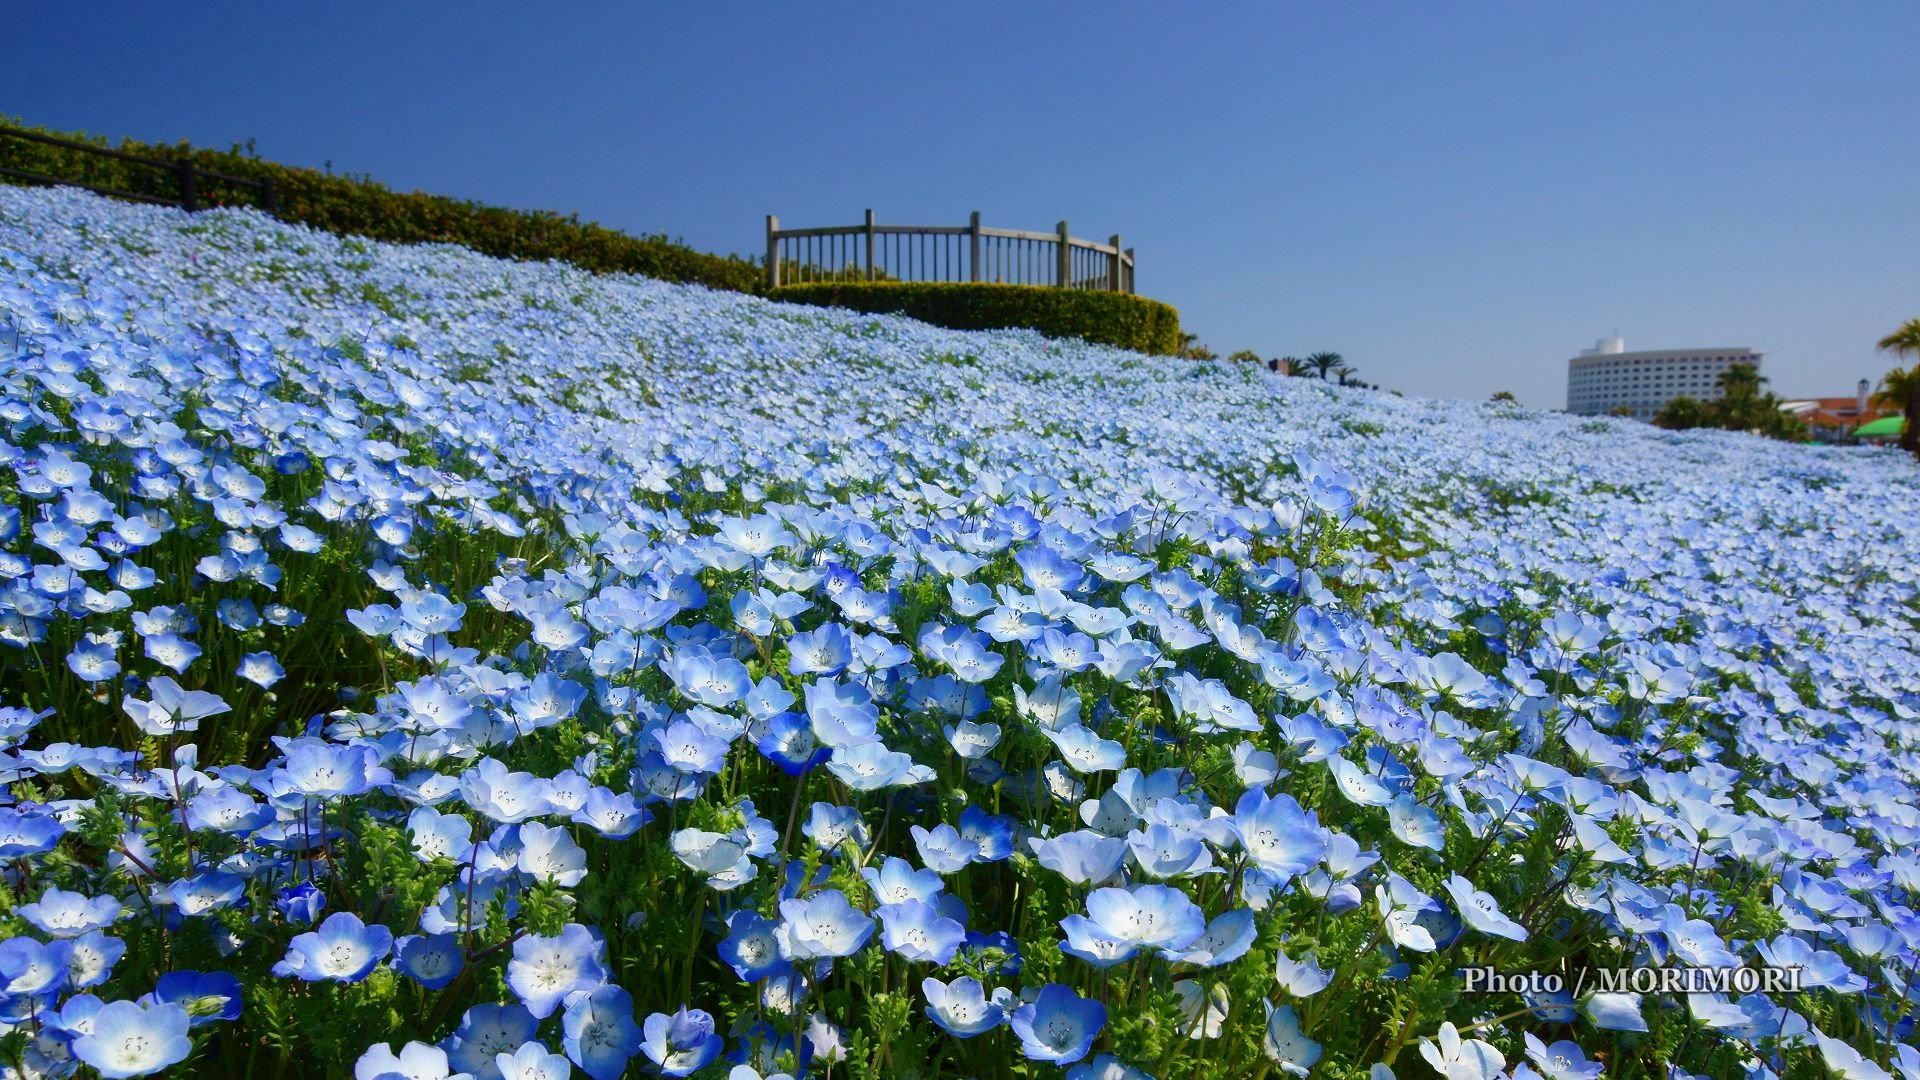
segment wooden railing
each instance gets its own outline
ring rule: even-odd
[[[1132,293],[1134,289],[1134,254],[1116,233],[1105,245],[1070,236],[1065,220],[1052,233],[983,227],[977,210],[963,226],[881,225],[869,209],[863,224],[783,230],[776,215],[767,215],[765,264],[768,288],[800,283],[867,280],[985,282],[1042,285],[1078,289]]]
[[[96,193],[129,200],[180,207],[188,211],[199,210],[205,201],[202,195],[209,183],[231,185],[249,189],[256,194],[258,206],[270,214],[278,214],[278,199],[271,181],[236,176],[199,167],[185,159],[174,161],[151,158],[22,129],[0,126],[0,139],[11,139],[53,146],[65,151],[105,158],[154,169],[171,176],[177,193],[172,196],[138,192],[92,183],[69,176],[58,176],[0,166],[0,176],[24,183],[79,187]]]

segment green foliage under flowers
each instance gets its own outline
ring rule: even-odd
[[[178,144],[154,144],[125,139],[114,145],[103,137],[31,126],[14,117],[0,115],[1,124],[167,162],[191,161],[197,168],[273,183],[280,218],[329,232],[400,243],[453,243],[501,258],[563,261],[595,272],[622,272],[740,292],[758,292],[765,277],[761,267],[749,259],[698,252],[661,234],[638,237],[557,212],[509,209],[425,192],[399,193],[368,176],[340,174],[264,161],[248,145],[219,150]],[[57,177],[69,182],[171,201],[180,197],[178,178],[173,171],[19,139],[0,138],[0,168]],[[197,180],[197,200],[204,206],[258,206],[257,190],[203,176]]]
[[[1137,295],[1011,284],[924,282],[877,282],[869,283],[813,283],[782,286],[769,293],[772,299],[796,303],[847,308],[863,312],[900,314],[951,329],[972,330],[1025,327],[1053,337],[1072,337],[1158,355],[1173,355],[1180,347],[1179,316],[1172,306]]]

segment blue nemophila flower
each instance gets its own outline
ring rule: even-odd
[[[1166,885],[1147,884],[1127,887],[1096,889],[1086,897],[1087,917],[1099,933],[1112,940],[1139,947],[1158,949],[1171,956],[1193,944],[1206,929],[1206,920],[1200,907],[1178,889]]]
[[[1023,549],[1014,555],[1015,561],[1020,567],[1028,587],[1034,589],[1052,589],[1069,593],[1079,586],[1085,577],[1084,568],[1050,547],[1038,546]]]
[[[159,664],[168,668],[177,674],[183,673],[204,651],[190,639],[172,632],[144,636],[142,644],[145,656]]]
[[[812,722],[796,713],[781,712],[768,719],[756,744],[757,749],[790,776],[799,776],[828,760],[833,750],[818,743]]]
[[[66,662],[70,670],[84,681],[91,683],[102,682],[113,678],[120,673],[121,667],[117,659],[116,643],[104,640],[83,640],[75,644],[67,656]]]
[[[1267,1056],[1286,1073],[1304,1077],[1321,1056],[1323,1047],[1303,1033],[1298,1018],[1291,1005],[1276,1006],[1266,1003],[1267,1021],[1262,1047]]]
[[[909,754],[891,750],[882,742],[876,740],[836,748],[827,764],[827,770],[853,790],[863,792],[932,780],[932,770],[916,762]]]
[[[569,923],[557,935],[549,937],[530,934],[515,941],[507,971],[507,985],[520,999],[532,1017],[543,1019],[550,1015],[570,993],[594,989],[606,983],[609,973],[604,959],[605,943],[584,925]]]
[[[680,719],[652,733],[665,761],[676,770],[690,774],[699,775],[717,773],[724,764],[729,747],[728,741],[714,736],[690,720]]]
[[[1769,941],[1755,942],[1757,948],[1768,965],[1779,968],[1799,968],[1802,987],[1810,988],[1830,987],[1843,993],[1859,993],[1868,989],[1868,982],[1848,968],[1843,957],[1832,951],[1818,949],[1804,939],[1790,934],[1782,934]]]
[[[713,1017],[701,1010],[690,1010],[683,1006],[672,1015],[657,1013],[649,1015],[644,1022],[641,1049],[665,1076],[689,1076],[714,1060],[723,1048],[723,1039],[715,1033]]]
[[[811,805],[807,821],[802,826],[802,832],[823,849],[830,852],[849,842],[864,848],[870,843],[871,837],[857,808],[816,801]]]
[[[751,877],[752,866],[743,841],[733,835],[691,828],[676,830],[671,837],[672,850],[682,863],[695,872],[709,876],[710,881],[737,869],[744,876]]]
[[[564,1055],[551,1053],[546,1045],[537,1041],[529,1041],[510,1053],[497,1053],[492,1063],[502,1080],[570,1080],[573,1065]]]
[[[1540,1071],[1545,1080],[1598,1080],[1604,1069],[1604,1063],[1589,1060],[1581,1047],[1570,1040],[1559,1040],[1549,1045],[1532,1033],[1527,1031],[1524,1035],[1527,1057]]]
[[[607,984],[575,998],[567,1005],[563,1021],[565,1055],[595,1080],[613,1080],[625,1071],[627,1063],[641,1049],[642,1029],[634,1022],[632,998],[623,988]]]
[[[102,1077],[117,1078],[154,1074],[184,1060],[193,1047],[187,1035],[190,1022],[188,1011],[178,1004],[144,1006],[128,1001],[114,1001],[103,1006],[91,1017],[90,1030],[72,1042],[73,1056],[98,1071]]]
[[[55,964],[65,966],[67,987],[75,989],[83,989],[101,984],[111,975],[114,967],[128,950],[125,941],[97,930],[75,937],[58,940],[49,946]]]
[[[1296,960],[1283,950],[1276,953],[1276,977],[1279,987],[1295,998],[1305,998],[1318,993],[1330,984],[1334,973],[1319,966],[1314,956],[1310,954],[1304,959]]]
[[[1704,967],[1733,967],[1739,965],[1740,959],[1728,949],[1711,924],[1704,919],[1689,919],[1679,905],[1667,904],[1662,913],[1659,930],[1673,956],[1689,966]]]
[[[943,875],[956,873],[980,857],[980,844],[965,838],[951,825],[941,824],[930,830],[916,825],[909,830],[922,862],[928,869]]]
[[[943,890],[944,884],[939,874],[931,869],[916,869],[905,860],[895,856],[886,856],[878,868],[870,866],[861,868],[860,872],[880,904],[900,904],[915,900],[930,901]]]
[[[728,915],[726,923],[729,933],[718,946],[718,952],[743,982],[756,982],[788,970],[790,965],[781,952],[778,922],[747,909],[739,909]]]
[[[302,882],[282,889],[277,893],[274,906],[289,922],[310,923],[316,920],[327,903],[324,893],[312,883]]]
[[[1292,796],[1286,794],[1270,797],[1258,788],[1247,790],[1236,804],[1233,819],[1234,830],[1249,858],[1255,865],[1279,875],[1296,875],[1306,872],[1326,854],[1328,847],[1325,832]]]
[[[1396,874],[1389,873],[1387,884],[1375,886],[1376,905],[1392,943],[1399,947],[1425,952],[1432,952],[1438,947],[1431,932],[1419,922],[1423,914],[1441,911],[1439,903]]]
[[[1106,1008],[1099,1001],[1081,996],[1068,987],[1057,983],[1050,983],[1043,987],[1034,1001],[1019,1006],[1011,1013],[1010,1026],[1020,1039],[1024,1055],[1031,1059],[1062,1064],[1072,1063],[1085,1056],[1106,1022]]]
[[[1065,1075],[1065,1080],[1155,1080],[1152,1076],[1143,1070],[1126,1064],[1112,1055],[1103,1053],[1068,1070]]]
[[[1525,941],[1528,935],[1526,929],[1503,914],[1496,900],[1488,893],[1477,889],[1463,877],[1453,874],[1445,884],[1461,916],[1467,924],[1480,932],[1517,941]]]
[[[518,838],[521,846],[517,861],[518,869],[538,881],[551,882],[566,887],[577,886],[587,875],[585,851],[576,844],[565,827],[551,827],[530,821],[518,826]]]
[[[0,807],[0,859],[39,854],[52,849],[66,831],[66,827],[52,815],[8,807]]]
[[[139,1001],[142,1005],[175,1004],[187,1009],[192,1027],[240,1018],[242,1008],[242,991],[239,979],[229,972],[176,971],[163,973],[157,981],[154,990]]]
[[[458,862],[466,860],[471,846],[472,822],[456,814],[444,813],[423,806],[412,810],[407,819],[407,825],[413,840],[414,853],[423,861],[445,858]]]
[[[888,951],[895,952],[911,960],[930,962],[940,966],[950,963],[966,936],[965,926],[961,922],[940,915],[934,904],[921,900],[910,900],[901,903],[882,905],[876,911],[883,924],[882,944]]]
[[[380,754],[370,746],[332,744],[316,738],[282,739],[275,737],[284,754],[282,765],[269,773],[268,784],[274,794],[296,794],[310,798],[327,799],[358,795],[392,780],[391,772],[379,764]]]
[[[395,940],[392,964],[393,968],[431,990],[440,990],[449,985],[465,966],[465,955],[457,935],[444,933],[429,935],[405,935]]]
[[[590,789],[580,808],[572,815],[571,820],[595,829],[601,836],[610,839],[625,839],[652,820],[653,814],[640,806],[633,794],[625,792],[616,793],[606,788],[595,786]]]
[[[238,902],[244,894],[247,882],[241,875],[219,871],[210,871],[174,882],[167,888],[167,895],[181,915],[195,917]]]
[[[460,777],[460,792],[463,799],[475,810],[497,822],[513,824],[552,812],[545,782],[529,773],[511,771],[503,764],[494,758],[483,758]]]
[[[795,676],[818,675],[834,675],[844,670],[853,660],[853,639],[844,624],[827,622],[812,630],[789,637],[787,642],[789,653],[788,672]]]
[[[197,731],[199,720],[229,711],[231,706],[217,695],[203,691],[187,691],[169,676],[159,676],[147,682],[148,701],[130,697],[122,701],[123,710],[145,734],[163,737],[179,732]]]
[[[804,691],[807,714],[819,742],[831,748],[840,749],[873,742],[876,738],[879,713],[869,690],[859,684],[827,680],[817,680],[806,684]]]
[[[1125,840],[1082,829],[1045,839],[1029,838],[1029,844],[1041,865],[1059,874],[1072,884],[1102,885],[1118,873],[1128,854],[1129,849]]]
[[[978,980],[970,976],[964,976],[945,983],[931,977],[922,980],[921,987],[927,1002],[925,1014],[944,1030],[959,1038],[966,1039],[992,1030],[1007,1021],[1007,1007],[1013,996],[1004,989],[996,989],[990,996]]]
[[[1212,855],[1204,837],[1197,832],[1178,829],[1165,824],[1153,824],[1141,830],[1129,833],[1126,840],[1135,863],[1143,875],[1155,878],[1171,878],[1204,872],[1212,867]]]
[[[982,758],[999,744],[1002,733],[1000,725],[993,723],[977,724],[962,719],[958,724],[943,726],[943,733],[956,754],[964,759],[971,760]]]
[[[793,959],[833,958],[850,956],[864,946],[873,930],[873,920],[850,904],[845,894],[836,889],[822,889],[806,899],[782,900],[779,905],[782,922],[780,931],[784,954]]]
[[[0,999],[30,999],[54,989],[68,976],[65,961],[66,950],[43,944],[29,937],[21,936],[0,941]]]
[[[406,1080],[452,1080],[469,1074],[452,1072],[447,1052],[440,1047],[410,1040],[396,1054],[388,1043],[377,1043],[367,1049],[355,1064],[355,1080],[391,1080],[396,1077]]]
[[[270,824],[276,819],[272,806],[257,802],[236,786],[224,785],[215,788],[203,790],[191,797],[185,806],[185,819],[192,829],[210,829],[237,835],[245,835]]]
[[[294,936],[284,958],[273,967],[274,974],[309,981],[357,982],[366,977],[387,955],[394,937],[384,924],[364,924],[359,917],[349,912],[336,912],[321,923],[317,930]]]
[[[1501,1075],[1506,1063],[1504,1055],[1490,1043],[1477,1039],[1464,1039],[1452,1022],[1443,1022],[1433,1039],[1422,1038],[1419,1049],[1423,1058],[1444,1076],[1466,1080],[1492,1080]]]
[[[1044,733],[1054,744],[1066,764],[1076,772],[1086,774],[1120,769],[1126,765],[1126,748],[1118,741],[1106,739],[1081,724],[1071,724],[1057,730],[1049,729]]]
[[[497,1056],[514,1052],[535,1038],[540,1022],[524,1007],[518,1003],[479,1004],[467,1010],[455,1031],[445,1042],[450,1067],[467,1073],[482,1074],[495,1063]]]
[[[730,658],[716,658],[702,653],[682,651],[661,662],[660,667],[672,680],[681,693],[695,702],[715,708],[725,708],[743,699],[752,690],[752,680],[746,668],[740,661]]]
[[[1233,962],[1246,954],[1253,946],[1257,933],[1254,911],[1250,908],[1237,908],[1224,913],[1208,922],[1203,933],[1181,951],[1169,956],[1175,961],[1203,967],[1215,967]]]
[[[95,897],[50,886],[41,892],[39,900],[18,906],[17,914],[43,933],[56,938],[76,937],[111,926],[121,914],[123,906],[119,899],[110,895]]]

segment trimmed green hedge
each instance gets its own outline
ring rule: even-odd
[[[782,286],[768,293],[773,300],[846,308],[869,313],[899,314],[953,329],[970,330],[1025,327],[1053,337],[1074,337],[1142,352],[1169,355],[1178,351],[1180,335],[1177,310],[1165,303],[1130,294],[1008,284],[915,282],[811,283]]]
[[[441,242],[465,246],[488,255],[527,260],[561,260],[591,271],[622,272],[740,292],[761,292],[765,272],[754,260],[698,252],[663,235],[634,236],[554,212],[512,210],[434,194],[396,192],[369,177],[340,175],[261,160],[244,146],[224,151],[122,140],[116,147],[101,137],[28,126],[15,118],[3,118],[11,126],[169,162],[191,161],[198,167],[249,179],[271,181],[276,188],[280,218],[326,231],[400,243]],[[0,167],[58,177],[63,180],[175,201],[180,194],[176,175],[169,171],[19,139],[0,138]],[[197,181],[199,202],[208,206],[255,205],[255,189],[202,177]]]

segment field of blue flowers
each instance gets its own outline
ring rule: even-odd
[[[249,211],[182,212],[0,187],[0,1077],[220,1076],[515,1080],[632,1076],[1219,1078],[1920,1077],[1912,986],[1920,951],[1920,483],[1903,457],[1366,392],[1008,332],[970,333],[432,247],[386,247],[282,225]],[[1798,990],[1683,994],[1564,988],[1466,994],[1463,968],[1520,973],[1668,966],[1797,968]]]

